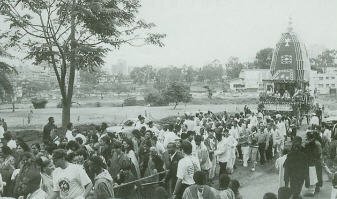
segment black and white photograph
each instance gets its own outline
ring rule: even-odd
[[[0,0],[0,199],[311,199],[337,199],[337,0]]]

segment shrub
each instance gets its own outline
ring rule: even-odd
[[[177,119],[178,116],[170,116],[163,118],[156,122],[157,123],[161,126],[164,127],[165,125],[169,125],[172,124],[172,125],[176,124],[178,120]]]
[[[95,107],[101,107],[101,103],[100,102],[96,102],[95,105]]]
[[[41,109],[45,108],[45,107],[48,102],[48,101],[47,99],[43,99],[33,98],[31,101],[33,105],[34,108],[37,109]]]
[[[169,103],[166,97],[165,97],[159,92],[155,90],[156,91],[153,91],[145,95],[144,99],[146,103],[151,105],[152,106],[167,106]]]
[[[136,106],[137,105],[137,101],[136,97],[131,97],[126,99],[125,99],[123,103],[125,107],[126,106]]]

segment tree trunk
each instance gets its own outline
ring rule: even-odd
[[[62,106],[63,104],[62,111],[62,126],[65,127],[69,124],[70,120],[70,113],[71,103],[70,103],[66,100],[62,100]]]
[[[178,104],[178,102],[176,102],[174,108],[173,109],[175,110]]]
[[[68,91],[66,97],[63,97],[62,101],[63,105],[62,112],[62,126],[65,128],[70,121],[70,110],[72,102],[73,90],[74,81],[75,77],[76,62],[75,60],[76,52],[75,52],[77,45],[75,37],[76,27],[75,22],[76,18],[75,14],[73,10],[71,14],[71,20],[70,45],[71,49],[70,54],[70,70],[69,70]],[[76,0],[73,0],[72,3],[73,8],[74,9],[75,4],[76,6]]]

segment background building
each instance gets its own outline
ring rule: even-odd
[[[310,86],[310,90],[312,91],[317,90],[317,94],[325,95],[328,94],[335,94],[336,92],[337,78],[337,68],[333,67],[327,67],[325,73],[317,73],[317,71],[311,71]]]
[[[251,92],[263,91],[263,80],[265,79],[269,79],[271,78],[271,74],[269,69],[242,69],[239,75],[239,78],[231,80],[230,83],[230,89],[233,91],[237,91],[239,90]]]

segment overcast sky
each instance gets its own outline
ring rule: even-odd
[[[292,17],[294,30],[308,46],[316,44],[324,46],[328,48],[337,48],[337,0],[141,0],[142,6],[139,14],[141,18],[149,22],[154,22],[157,26],[154,31],[168,34],[164,42],[166,46],[162,48],[150,46],[140,47],[131,47],[125,46],[118,51],[114,51],[108,54],[106,66],[115,63],[119,59],[125,60],[129,65],[138,66],[149,64],[156,66],[179,65],[185,64],[190,65],[200,66],[215,59],[225,61],[231,56],[238,56],[242,61],[252,60],[258,50],[267,47],[274,47],[281,35],[286,29],[288,25],[289,17]]]

